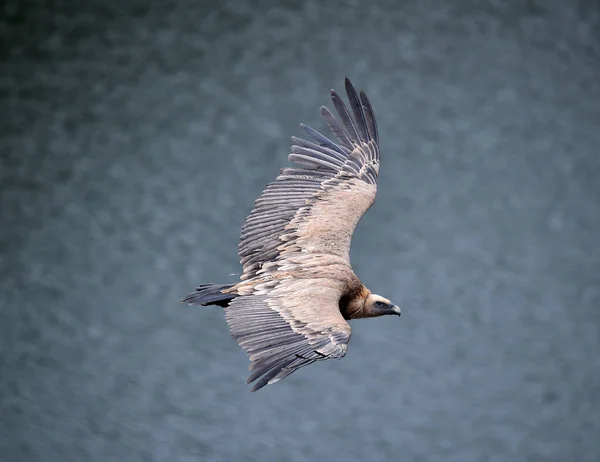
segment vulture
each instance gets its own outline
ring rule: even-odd
[[[305,138],[292,137],[291,151],[288,158],[296,167],[283,168],[277,178],[266,186],[242,228],[238,251],[243,271],[237,284],[203,284],[180,301],[194,305],[216,305],[222,307],[232,336],[247,353],[250,360],[248,384],[255,382],[252,391],[281,380],[300,368],[318,361],[345,356],[352,331],[347,320],[401,314],[400,308],[385,298],[370,292],[353,272],[349,256],[352,235],[356,225],[375,200],[380,162],[378,131],[372,107],[365,93],[358,93],[346,77],[345,84],[349,108],[335,91],[331,89],[331,98],[338,118],[326,107],[321,107],[321,114],[337,141],[333,141],[314,129],[301,123]]]

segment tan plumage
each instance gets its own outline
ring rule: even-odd
[[[301,126],[313,141],[294,137],[289,160],[301,166],[297,168],[284,168],[275,181],[267,185],[244,224],[239,245],[239,254],[243,270],[240,283],[233,285],[204,285],[181,301],[193,304],[226,306],[225,315],[233,337],[247,352],[251,362],[248,383],[258,380],[252,391],[279,380],[301,367],[318,360],[344,357],[352,330],[346,320],[400,313],[400,309],[385,298],[370,293],[353,272],[349,258],[352,234],[359,220],[376,199],[379,165],[378,131],[371,106],[363,91],[358,95],[347,78],[346,86],[351,112],[332,89],[331,96],[340,121],[324,106],[320,111],[339,143],[335,143],[309,127]]]

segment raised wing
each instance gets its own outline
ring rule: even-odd
[[[378,132],[372,108],[364,92],[358,94],[347,78],[345,84],[351,110],[347,109],[341,98],[332,90],[331,95],[339,120],[325,107],[321,107],[321,113],[339,142],[335,143],[310,127],[300,125],[313,141],[294,137],[289,160],[300,165],[300,168],[285,168],[273,183],[269,184],[255,203],[255,208],[248,217],[243,227],[239,247],[240,260],[243,266],[242,280],[254,278],[266,263],[285,259],[287,253],[304,252],[335,255],[344,258],[348,263],[352,234],[359,220],[376,198],[379,165]]]
[[[254,286],[248,295],[237,296],[225,311],[227,320],[233,337],[247,352],[251,362],[248,383],[258,380],[251,390],[255,391],[268,384],[276,382],[302,367],[319,360],[342,357],[346,354],[347,346],[351,333],[350,327],[339,312],[338,304],[344,285],[339,281],[319,278],[320,279],[281,279]]]

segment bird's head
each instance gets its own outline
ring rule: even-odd
[[[398,306],[393,304],[387,299],[376,294],[369,294],[365,300],[364,305],[364,312],[370,316],[396,315],[401,316],[401,310]]]

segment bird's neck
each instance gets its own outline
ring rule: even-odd
[[[341,300],[341,311],[345,319],[355,319],[369,317],[369,314],[365,312],[365,301],[370,292],[362,283],[360,287],[350,293]]]

